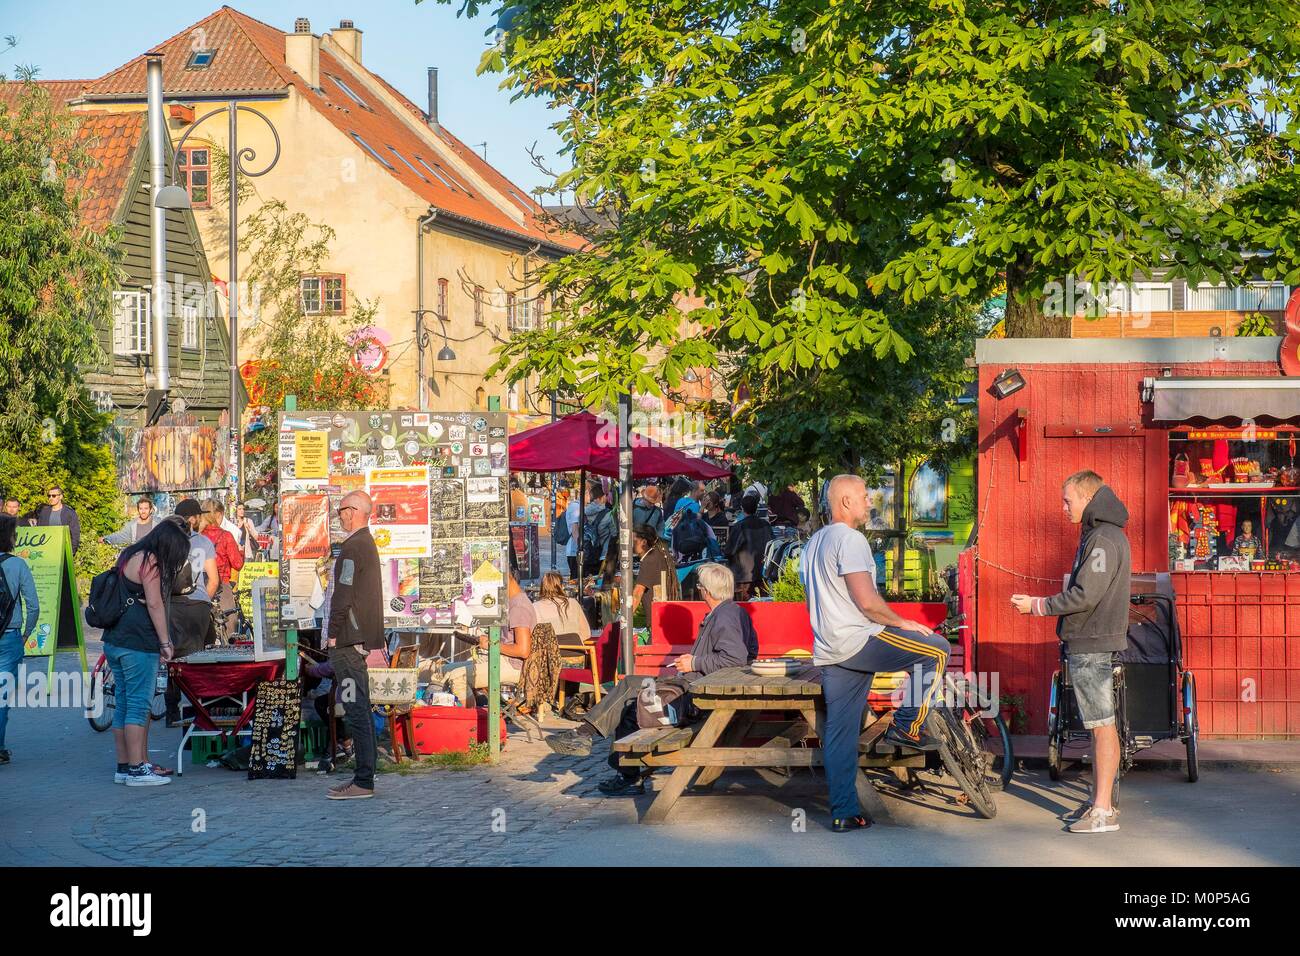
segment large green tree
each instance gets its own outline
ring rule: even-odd
[[[82,225],[79,212],[82,195],[79,186],[94,163],[75,117],[30,78],[8,84],[0,77],[6,88],[0,98],[0,446],[30,450],[77,417],[94,411],[82,384],[80,368],[100,358],[91,317],[109,315],[117,274],[113,256],[116,231],[95,232]]]
[[[1065,335],[1074,300],[1052,293],[1053,283],[1122,281],[1162,264],[1189,278],[1244,274],[1241,253],[1275,218],[1249,231],[1230,215],[1205,215],[1201,187],[1252,169],[1280,146],[1269,117],[1290,110],[1300,39],[1296,0],[977,2],[950,0],[522,0],[505,10],[498,44],[485,55],[482,69],[503,71],[505,87],[552,102],[570,168],[555,181],[607,225],[598,247],[549,267],[544,280],[567,299],[553,328],[514,339],[501,353],[513,376],[536,371],[544,388],[570,389],[602,402],[620,390],[675,386],[685,369],[739,349],[767,368],[834,369],[851,355],[908,360],[928,327],[908,324],[912,302],[953,299],[981,302],[1005,288],[1011,335]],[[704,299],[683,326],[673,303],[690,290]],[[464,0],[464,14],[490,5]],[[1051,315],[1044,299],[1064,306]]]

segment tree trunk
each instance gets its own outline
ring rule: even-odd
[[[1045,290],[1030,285],[1028,278],[1028,269],[1018,262],[1007,270],[1007,298],[1004,325],[1006,338],[1069,338],[1071,326],[1070,314],[1072,303],[1066,301],[1060,315],[1044,313]]]

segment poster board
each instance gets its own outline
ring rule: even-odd
[[[285,536],[281,565],[281,627],[311,627],[335,557],[345,536],[336,512],[340,500],[351,491],[367,491],[376,505],[369,524],[380,550],[386,628],[411,631],[448,630],[459,621],[487,626],[505,623],[510,498],[506,412],[421,412],[399,411],[296,411],[280,413],[278,439],[282,523]],[[320,478],[315,437],[307,440],[304,459],[302,434],[323,433],[326,462],[325,475]],[[306,506],[311,522],[291,527],[289,519]],[[328,528],[328,552],[321,555],[320,527]]]
[[[81,607],[76,581],[69,528],[63,526],[18,526],[13,555],[26,562],[33,576],[39,605],[37,626],[23,647],[27,657],[49,656],[48,672],[52,678],[57,650],[78,649],[83,671],[88,670]]]
[[[296,779],[297,738],[301,715],[301,685],[299,681],[276,680],[260,682],[257,686],[254,713],[251,722],[251,750],[249,760],[248,779]]]

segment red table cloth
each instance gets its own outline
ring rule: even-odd
[[[202,701],[228,696],[236,697],[256,687],[259,682],[278,679],[285,663],[279,660],[209,663],[169,662],[168,669],[169,678],[194,706],[196,729],[207,731],[218,730]],[[222,731],[223,736],[238,733],[251,719],[256,701],[255,696],[249,702],[233,727]]]

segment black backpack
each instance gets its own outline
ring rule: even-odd
[[[125,576],[115,567],[98,574],[93,578],[90,587],[88,601],[84,612],[86,621],[90,626],[106,630],[116,625],[129,607],[135,603],[135,597],[128,591]]]
[[[0,555],[0,629],[7,628],[15,607],[17,606],[18,596],[16,592],[11,592],[8,580],[3,570],[4,561],[11,555]]]
[[[672,534],[672,548],[685,559],[691,560],[702,556],[707,549],[709,540],[708,527],[700,516],[693,511],[687,511],[679,520]]]
[[[589,570],[603,563],[609,542],[618,533],[611,509],[605,508],[594,521],[590,520],[585,522],[583,532],[583,563]]]

